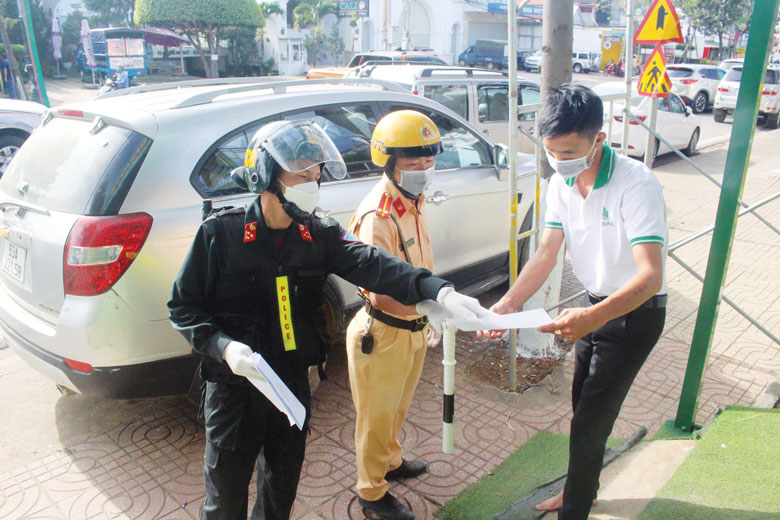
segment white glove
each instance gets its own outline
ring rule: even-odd
[[[444,308],[446,312],[445,318],[450,319],[461,319],[468,320],[478,318],[487,317],[493,315],[490,311],[482,307],[477,299],[463,295],[455,291],[453,287],[449,286],[441,289],[437,296],[437,300]]]
[[[257,370],[251,359],[253,352],[250,347],[242,343],[235,341],[231,341],[225,348],[223,352],[223,357],[233,373],[237,375],[260,380],[265,382],[265,379]]]
[[[432,328],[433,328],[440,334],[443,330],[443,323],[446,317],[447,317],[445,308],[440,304],[432,300],[424,300],[416,304],[416,311],[420,314],[426,315]]]

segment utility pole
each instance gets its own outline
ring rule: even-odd
[[[550,89],[571,81],[572,76],[573,0],[545,0],[543,6],[543,29],[541,79],[542,101]],[[525,310],[540,308],[549,309],[559,301],[562,279],[564,247],[561,247],[556,265],[543,285],[524,305]],[[552,352],[554,344],[554,335],[540,333],[532,329],[520,329],[518,333],[517,342],[522,345],[535,345],[543,352]],[[536,152],[540,156],[537,162],[542,170],[542,176],[547,180],[554,173],[547,163],[544,151],[540,149]],[[538,246],[538,239],[529,244],[529,258]],[[543,224],[538,222],[539,233],[543,232]]]
[[[412,42],[410,30],[411,28],[411,16],[412,0],[404,0],[404,34],[402,42],[402,50],[411,50],[412,46]]]
[[[383,5],[383,16],[382,39],[382,49],[386,51],[389,47],[388,42],[388,0],[384,0]]]

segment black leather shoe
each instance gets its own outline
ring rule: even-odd
[[[427,465],[423,460],[419,460],[412,461],[402,460],[402,464],[397,468],[390,471],[385,475],[385,480],[393,480],[416,477],[424,473],[427,469]]]
[[[414,520],[415,516],[413,512],[402,504],[388,492],[378,501],[369,501],[358,497],[359,504],[366,510],[370,511],[376,515],[382,520]]]

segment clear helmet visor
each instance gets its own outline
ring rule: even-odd
[[[315,123],[308,121],[291,121],[266,136],[262,143],[257,143],[265,149],[282,169],[293,173],[306,170],[316,165],[320,165],[324,176],[329,176],[336,180],[346,178],[346,166],[337,148],[321,127]]]

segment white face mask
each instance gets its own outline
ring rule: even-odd
[[[585,156],[579,158],[567,160],[557,160],[552,157],[549,152],[545,149],[545,153],[550,167],[560,175],[565,178],[570,178],[575,177],[584,171],[590,168],[593,163],[596,153],[589,161],[587,158],[594,149],[598,136],[594,140],[590,149]]]
[[[302,211],[308,214],[312,213],[318,204],[320,196],[319,189],[319,184],[315,181],[302,183],[294,186],[288,186],[279,180],[280,184],[285,187],[284,196],[288,202],[294,204]]]
[[[413,195],[418,196],[428,188],[432,182],[435,169],[435,165],[423,170],[399,170],[401,174],[401,180],[399,184],[402,188]]]

